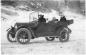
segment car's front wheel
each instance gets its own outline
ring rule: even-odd
[[[21,44],[25,44],[29,43],[31,38],[31,34],[30,30],[29,30],[25,28],[20,28],[16,33],[16,37],[18,42]]]
[[[9,42],[16,42],[15,34],[12,33],[10,29],[7,34],[7,38]]]
[[[69,33],[67,28],[64,28],[61,32],[61,34],[59,38],[60,42],[65,42],[69,40]]]
[[[56,38],[52,37],[46,37],[44,38],[48,41],[52,41]]]

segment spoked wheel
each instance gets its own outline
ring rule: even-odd
[[[13,33],[10,31],[8,31],[7,36],[8,41],[11,42],[16,42],[15,34],[11,34]]]
[[[31,33],[28,29],[24,28],[19,29],[16,33],[16,35],[17,41],[21,44],[26,44],[30,42],[31,37]]]
[[[69,40],[69,36],[68,29],[66,28],[64,28],[61,33],[61,36],[59,38],[60,42],[65,42]]]
[[[48,41],[52,41],[56,38],[52,37],[46,37],[44,38]]]

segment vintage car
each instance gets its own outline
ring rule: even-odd
[[[71,32],[72,31],[68,28],[68,24],[69,25],[73,23],[73,20],[68,20],[65,22],[58,21],[54,20],[54,22],[52,19],[52,21],[45,23],[47,22],[42,22],[34,21],[26,23],[17,23],[13,26],[15,27],[10,26],[12,27],[7,30],[8,31],[7,34],[7,38],[9,42],[17,42],[21,44],[26,44],[30,42],[30,40],[35,38],[42,37],[46,37],[44,38],[48,41],[52,41],[56,38],[59,38],[60,42],[65,42],[69,40],[69,36]]]

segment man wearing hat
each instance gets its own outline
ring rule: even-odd
[[[38,15],[38,19],[39,17],[38,22],[46,22],[46,18],[45,20],[44,15]]]

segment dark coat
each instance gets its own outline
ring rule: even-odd
[[[66,17],[64,16],[62,16],[60,20],[60,21],[65,22],[66,21]]]
[[[38,19],[38,22],[46,22],[46,19],[42,17]]]

